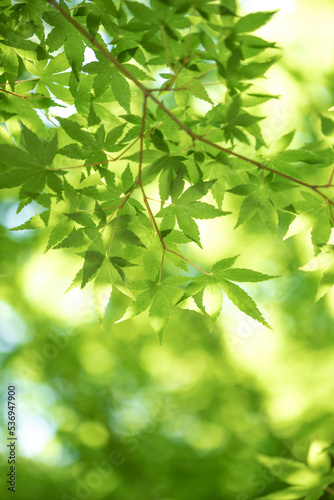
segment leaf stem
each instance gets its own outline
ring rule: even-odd
[[[167,249],[159,229],[152,211],[148,202],[148,199],[145,192],[143,187],[141,183],[140,186],[143,196],[143,200],[149,215],[153,228],[157,233],[161,243],[164,249]]]
[[[147,199],[153,201],[157,202],[161,204],[162,203],[161,200],[157,200],[153,198],[147,197]],[[166,201],[163,203],[171,206],[173,204]]]
[[[54,7],[97,49],[113,64],[114,64],[123,75],[132,81],[143,93],[144,97],[142,127],[139,137],[141,142],[138,182],[136,183],[140,185],[143,195],[145,204],[152,222],[158,234],[164,249],[177,255],[185,260],[205,274],[209,274],[200,269],[181,255],[167,248],[162,238],[151,210],[141,181],[141,171],[143,148],[143,142],[146,111],[146,102],[149,97],[168,116],[183,130],[192,138],[193,142],[199,141],[232,156],[249,163],[264,171],[265,170],[312,190],[324,199],[331,208],[334,203],[330,198],[320,191],[318,187],[272,168],[212,142],[205,138],[205,137],[194,132],[184,123],[180,120],[151,92],[155,91],[146,87],[102,45],[82,26],[74,19],[54,0],[47,0]],[[190,61],[198,54],[204,51],[194,53],[191,57],[184,57],[182,65],[172,77],[173,83],[177,76],[187,64]],[[333,177],[334,171],[333,172],[327,186],[328,188]],[[171,86],[171,82],[166,88],[161,90],[166,90]]]
[[[19,80],[18,80],[13,83],[18,84],[22,82],[35,81],[36,81],[40,80],[39,76],[34,78]],[[0,86],[3,86],[10,85],[9,82],[5,82],[7,83],[1,83]]]
[[[182,255],[166,247],[166,251],[167,251],[176,255],[197,269],[202,273],[206,275],[210,275],[210,273],[208,273],[203,270]]]
[[[101,164],[113,162],[119,160],[128,150],[132,148],[139,139],[139,135],[135,140],[122,151],[117,157],[108,159],[109,160],[103,160],[99,162],[96,162],[87,164],[72,166],[67,167],[53,168],[48,167],[45,169],[49,170],[54,171],[59,171],[71,169],[82,168],[93,166],[97,166]]]
[[[226,153],[236,157],[242,160],[252,164],[261,169],[271,172],[303,186],[313,190],[322,197],[330,204],[334,204],[334,202],[320,191],[319,191],[318,187],[279,171],[261,163],[244,156],[233,151],[218,145],[206,139],[202,136],[195,134],[195,139],[199,140],[209,145]]]
[[[27,100],[27,97],[18,94],[4,89],[0,88],[0,91],[5,93],[8,94],[21,98],[25,100]]]

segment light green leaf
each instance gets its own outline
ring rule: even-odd
[[[214,184],[215,180],[211,180],[213,181],[206,181],[190,187],[179,197],[179,203],[186,204],[193,202],[201,198],[205,195],[206,195],[209,190],[212,186]]]
[[[321,129],[323,134],[327,136],[329,136],[333,135],[334,131],[334,121],[332,118],[321,115],[320,114],[321,124]]]
[[[145,271],[149,280],[155,281],[157,278],[161,267],[163,251],[161,243],[158,237],[158,235],[154,235],[154,237],[151,242],[148,246],[144,254],[143,261]]]
[[[88,250],[85,255],[85,259],[83,267],[83,272],[82,276],[81,289],[92,279],[96,272],[101,266],[105,257],[99,252],[92,250]]]
[[[122,65],[133,75],[133,76],[139,80],[146,81],[155,81],[155,79],[151,76],[149,75],[137,66],[136,66],[132,64],[126,63]]]
[[[305,499],[305,496],[310,494],[310,489],[303,487],[294,486],[281,490],[277,491],[261,497],[259,497],[255,500],[298,500]],[[321,495],[323,494],[323,490],[321,490]],[[320,490],[318,490],[319,495]],[[314,498],[319,498],[318,496]]]
[[[323,488],[318,488],[317,491],[306,497],[305,500],[317,500],[321,498],[323,496],[324,492]]]
[[[120,126],[113,128],[107,135],[105,141],[105,147],[107,151],[111,150],[112,151],[119,138],[122,136],[124,129],[124,125],[120,125]]]
[[[159,191],[160,197],[162,204],[170,197],[171,191],[171,186],[173,178],[173,172],[171,168],[166,168],[162,170],[162,171],[159,178]]]
[[[322,159],[319,155],[311,151],[304,149],[297,150],[287,150],[283,151],[276,156],[276,160],[285,162],[290,163],[295,163],[302,162],[310,164],[316,164],[321,163]]]
[[[237,255],[232,257],[231,257],[223,259],[217,262],[213,265],[212,270],[213,273],[217,273],[218,271],[222,271],[232,266],[235,262],[239,256],[240,254]]]
[[[10,227],[10,231],[14,231],[30,229],[44,229],[48,224],[49,212],[47,211],[36,215],[32,217],[27,221],[25,223],[15,227],[11,228]]]
[[[277,209],[268,197],[264,190],[259,190],[259,204],[258,208],[259,214],[261,219],[274,234],[276,234],[278,229],[278,216]]]
[[[93,293],[95,306],[98,316],[100,322],[103,323],[103,320],[106,308],[109,302],[110,296],[112,292],[112,276],[110,263],[106,258],[102,264],[94,281]]]
[[[257,196],[256,193],[252,194],[246,198],[245,199],[242,204],[240,210],[238,220],[235,226],[235,229],[245,222],[249,220],[254,216],[257,211],[259,205],[259,201]]]
[[[315,301],[319,301],[334,285],[334,264],[332,261],[332,263],[328,265],[325,269],[321,278],[315,299]]]
[[[179,286],[189,282],[191,278],[187,276],[168,276],[168,277],[162,280],[162,284],[168,286],[166,285],[173,286]]]
[[[312,213],[310,212],[306,212],[301,214],[296,216],[296,217],[291,223],[284,237],[283,236],[283,241],[304,231],[305,231],[311,227],[314,219],[313,220]]]
[[[158,335],[161,344],[162,340],[164,331],[169,319],[170,305],[164,289],[164,287],[160,287],[155,294],[151,305],[149,314],[151,326]]]
[[[119,228],[121,229],[117,229],[116,236],[119,241],[126,245],[135,246],[146,248],[145,246],[137,235],[132,231],[127,228]]]
[[[82,40],[81,35],[77,30],[67,27],[67,35],[66,40],[64,45],[65,53],[73,72],[77,80],[79,80],[79,77],[83,62],[84,62],[84,54],[85,46]]]
[[[278,277],[276,276],[272,276],[261,273],[253,270],[237,268],[227,269],[219,272],[219,276],[220,276],[229,280],[240,282],[257,282],[269,280]]]
[[[129,164],[128,164],[122,175],[122,180],[123,192],[126,193],[129,191],[132,186],[134,181],[133,178],[132,172],[130,168]]]
[[[315,223],[313,226],[311,234],[313,246],[321,246],[325,245],[328,241],[330,237],[332,228],[332,224],[330,218],[329,211],[327,205],[321,209],[317,215],[317,218]]]
[[[197,219],[212,219],[220,216],[227,215],[231,214],[231,212],[226,212],[216,208],[213,206],[207,203],[196,201],[198,202],[193,202],[188,205],[185,205],[185,210],[192,218]]]
[[[13,145],[5,144],[0,144],[0,163],[16,168],[21,169],[25,168],[30,169],[36,169],[40,167],[39,163],[36,159],[31,157],[31,156],[21,149]]]
[[[6,45],[2,44],[1,47],[3,54],[3,62],[2,62],[5,74],[12,90],[14,93],[15,87],[15,82],[18,78],[19,61],[16,53],[13,47]]]
[[[72,213],[67,213],[63,214],[65,215],[78,224],[85,227],[95,227],[95,223],[90,215],[84,212],[76,212]]]
[[[175,212],[178,224],[181,231],[187,236],[195,242],[201,247],[200,240],[200,235],[198,227],[194,220],[188,215],[184,213],[181,207],[175,207]]]
[[[202,301],[205,311],[210,317],[211,330],[213,328],[214,324],[220,313],[223,299],[223,295],[220,287],[217,283],[212,280],[212,281],[205,286],[203,293]]]
[[[117,68],[113,66],[111,69],[111,82],[110,80],[111,88],[115,98],[118,102],[125,110],[126,112],[130,113],[130,99],[131,97],[130,92],[130,88],[129,84]]]
[[[301,486],[305,488],[317,486],[321,477],[319,473],[311,469],[304,464],[303,463],[280,457],[271,457],[260,455],[257,460],[262,464],[276,477],[280,480],[295,486]]]
[[[295,134],[295,130],[293,130],[280,138],[275,142],[274,143],[270,150],[271,154],[275,156],[279,153],[286,150],[289,146],[291,143],[293,139]]]
[[[235,30],[238,32],[251,32],[256,30],[268,22],[273,16],[277,11],[272,11],[270,12],[259,12],[251,13],[243,17],[238,20],[235,26]]]
[[[53,228],[49,236],[48,242],[44,253],[51,249],[54,246],[66,237],[71,230],[74,224],[69,221],[65,222],[61,221]]]
[[[229,299],[243,312],[254,319],[271,329],[270,325],[265,321],[252,298],[242,289],[236,285],[224,279],[220,279],[220,284],[223,290],[226,294]]]
[[[63,183],[61,177],[55,173],[48,171],[46,175],[47,183],[48,186],[56,193],[60,195],[61,195],[63,188]]]
[[[307,459],[307,463],[311,469],[315,470],[321,474],[325,474],[329,472],[331,468],[331,462],[329,454],[325,450],[328,445],[328,442],[321,441],[318,439],[314,439],[311,444],[308,453]]]
[[[73,229],[68,235],[68,236],[55,246],[56,249],[63,248],[79,247],[83,246],[86,242],[87,241],[85,237],[85,235],[83,229]]]

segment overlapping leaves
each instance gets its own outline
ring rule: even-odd
[[[270,473],[282,482],[289,484],[285,489],[281,489],[257,499],[258,500],[317,500],[323,497],[328,488],[334,481],[334,472],[331,463],[332,448],[319,440],[314,440],[311,445],[308,453],[307,464],[294,460],[283,457],[277,457],[259,456],[258,459],[260,463],[268,469]]]
[[[152,327],[158,334],[161,339],[169,318],[170,309],[176,305],[180,307],[194,309],[193,304],[197,304],[197,310],[208,316],[212,329],[222,309],[223,296],[226,295],[239,310],[266,326],[270,327],[258,309],[252,298],[234,282],[257,282],[269,280],[276,277],[247,269],[230,267],[235,263],[238,256],[234,256],[220,261],[213,265],[211,273],[205,273],[193,278],[185,276],[178,276],[168,277],[158,283],[154,281],[145,281],[136,283],[136,287],[141,291],[135,302],[131,303],[121,321],[140,314],[149,308],[149,314]],[[147,264],[146,268],[148,275],[154,267]],[[154,278],[155,274],[153,270],[153,275],[148,277]]]
[[[212,328],[220,312],[224,295],[246,315],[268,326],[253,300],[237,283],[265,281],[273,276],[234,267],[235,258],[218,261],[208,273],[189,260],[183,245],[194,243],[201,247],[199,221],[230,214],[223,208],[225,190],[243,199],[235,222],[237,228],[257,215],[273,233],[282,232],[281,213],[288,213],[291,221],[286,238],[312,226],[311,238],[317,257],[327,250],[333,224],[332,200],[307,181],[310,169],[328,171],[334,161],[333,150],[322,141],[296,149],[292,148],[293,133],[283,136],[269,150],[261,132],[261,116],[249,111],[250,107],[278,97],[267,93],[255,84],[277,60],[277,46],[253,33],[270,20],[275,12],[255,12],[240,17],[235,0],[153,0],[149,2],[98,0],[88,4],[35,0],[33,4],[18,2],[6,5],[1,14],[0,55],[4,71],[0,77],[0,115],[7,126],[0,129],[0,188],[19,188],[19,210],[34,200],[43,210],[17,229],[50,228],[47,249],[73,250],[84,261],[71,286],[83,287],[93,282],[95,304],[101,319],[113,287],[132,298],[124,319],[148,310],[153,329],[162,337],[172,307],[189,308],[208,316]],[[332,268],[329,263],[324,269],[317,298],[321,298],[333,283]],[[320,128],[326,138],[333,134],[333,120],[323,113],[320,117]],[[189,266],[201,273],[196,276],[172,276],[175,265],[188,274]],[[207,83],[223,87],[224,103],[216,102],[216,95]],[[210,109],[203,115],[195,112],[193,107],[199,100]],[[71,106],[72,117],[62,118],[59,106]],[[155,187],[157,193],[152,200],[145,191]],[[250,158],[239,154],[247,150]]]

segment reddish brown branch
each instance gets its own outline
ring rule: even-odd
[[[173,253],[189,263],[205,274],[208,274],[189,261],[181,255],[167,248],[164,242],[148,202],[141,180],[141,170],[143,150],[143,144],[146,109],[146,102],[148,97],[159,107],[183,130],[192,138],[193,142],[199,141],[227,154],[238,158],[255,166],[263,171],[265,170],[305,187],[312,190],[328,202],[332,217],[332,206],[334,202],[319,190],[319,186],[312,185],[306,182],[272,168],[259,162],[246,157],[229,149],[223,147],[208,140],[202,135],[197,134],[181,121],[167,108],[159,100],[153,93],[154,89],[150,89],[146,87],[139,81],[114,57],[110,54],[106,48],[102,45],[83,27],[74,19],[54,0],[47,0],[52,5],[94,46],[114,65],[143,92],[144,98],[144,104],[142,126],[141,132],[139,136],[141,142],[138,179],[137,184],[140,185],[143,195],[144,201],[153,225],[156,230],[163,247],[167,251]],[[178,71],[171,77],[174,82],[177,76],[187,63],[200,53],[199,52],[190,57],[185,56],[182,64]],[[329,182],[325,187],[329,187],[333,177],[334,170]],[[160,90],[166,90],[170,87],[170,83],[165,88]]]
[[[45,168],[48,170],[55,171],[59,171],[71,169],[82,168],[93,166],[96,166],[101,164],[108,163],[116,161],[122,157],[127,151],[133,147],[135,143],[139,140],[139,135],[135,140],[122,151],[117,157],[108,159],[109,160],[103,160],[99,162],[95,162],[93,163],[74,166],[65,167],[57,168]]]
[[[21,98],[25,100],[27,100],[27,97],[22,95],[20,95],[16,93],[0,88],[0,91],[5,93],[8,94]]]

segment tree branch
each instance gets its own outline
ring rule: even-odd
[[[183,130],[192,138],[193,142],[199,141],[227,154],[249,163],[255,166],[263,171],[267,171],[312,190],[324,199],[328,203],[332,219],[334,223],[332,207],[334,203],[330,198],[320,191],[318,186],[312,185],[304,181],[279,171],[261,163],[244,156],[229,149],[221,146],[210,141],[203,136],[194,132],[174,115],[153,93],[155,89],[150,89],[146,87],[139,81],[114,57],[109,52],[106,48],[102,45],[82,26],[74,19],[54,0],[47,0],[53,6],[95,47],[113,64],[115,65],[122,74],[133,82],[143,93],[144,99],[143,106],[142,127],[139,135],[140,141],[139,170],[137,183],[140,187],[143,195],[144,202],[153,226],[158,235],[164,250],[173,253],[186,261],[198,269],[205,274],[208,274],[189,261],[181,255],[167,248],[164,242],[156,222],[143,187],[141,178],[142,168],[143,145],[147,103],[147,98],[150,98],[168,116]],[[328,183],[325,187],[330,187],[331,182],[334,174],[334,169]],[[132,192],[125,199],[124,204]],[[174,74],[174,81],[177,75],[178,74]],[[187,61],[191,60],[187,56]],[[182,69],[186,63],[181,66]],[[124,208],[122,204],[121,210]],[[162,36],[165,36],[163,31]]]

